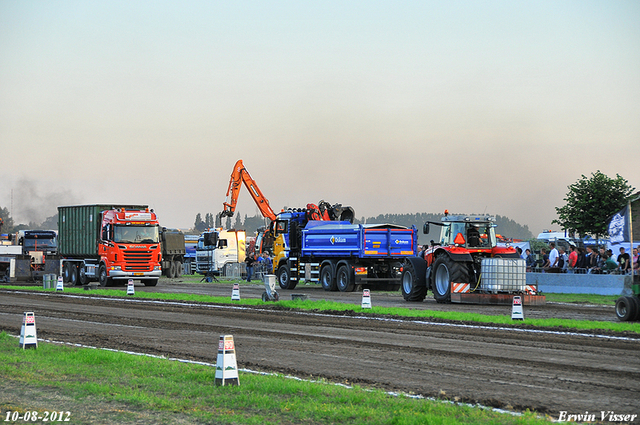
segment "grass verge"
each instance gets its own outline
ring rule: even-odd
[[[261,424],[265,423],[344,424],[540,424],[548,422],[528,412],[518,416],[468,406],[402,396],[391,396],[379,390],[367,390],[356,386],[351,389],[325,383],[314,383],[288,379],[282,376],[266,376],[240,372],[240,386],[214,386],[216,368],[102,350],[41,343],[37,349],[21,350],[16,339],[2,332],[0,336],[0,388],[4,394],[18,394],[27,399],[0,401],[0,414],[2,418],[10,411],[19,411],[21,416],[27,411],[70,411],[71,424],[100,423],[172,423]]]
[[[370,309],[364,309],[358,304],[352,304],[330,301],[299,301],[283,300],[276,302],[265,303],[260,299],[243,299],[239,301],[231,301],[229,297],[221,297],[192,294],[168,293],[152,293],[140,291],[135,293],[136,298],[223,304],[262,306],[266,308],[286,308],[302,310],[340,312],[351,315],[355,313],[405,317],[429,320],[434,319],[515,326],[531,326],[564,330],[573,329],[584,331],[596,331],[625,332],[640,333],[640,322],[612,322],[563,319],[546,319],[526,318],[522,321],[514,322],[509,314],[505,315],[490,315],[452,311],[419,310],[408,307],[383,307],[375,306]],[[108,297],[124,297],[124,291],[115,292],[110,289],[99,289],[90,291],[91,296],[96,295]],[[28,286],[0,286],[0,288],[16,290],[55,292],[54,288],[45,290],[38,287]],[[65,288],[65,293],[88,295],[82,288]]]

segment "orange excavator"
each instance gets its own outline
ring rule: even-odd
[[[238,160],[234,166],[224,204],[224,209],[220,214],[221,217],[232,217],[235,211],[241,184],[244,183],[263,216],[273,221],[276,219],[276,215],[270,206],[268,201],[264,196],[255,181],[251,177],[244,165],[242,160]]]

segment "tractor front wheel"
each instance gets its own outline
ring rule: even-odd
[[[427,293],[427,289],[425,277],[425,268],[423,259],[417,259],[422,262],[422,267],[419,267],[419,263],[417,264],[408,260],[404,263],[401,280],[402,284],[401,283],[402,294],[405,300],[409,302],[422,302],[425,298]]]

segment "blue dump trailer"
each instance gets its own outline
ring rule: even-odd
[[[325,290],[348,292],[363,288],[393,290],[400,289],[402,268],[404,258],[417,255],[417,229],[388,224],[352,224],[347,221],[308,221],[304,219],[304,213],[292,212],[279,213],[275,222],[274,267],[280,287],[284,289],[293,289],[301,279],[313,282],[319,282]]]

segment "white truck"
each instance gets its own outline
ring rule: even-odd
[[[244,262],[246,251],[246,232],[243,230],[232,230],[212,229],[202,233],[198,240],[196,248],[196,272],[205,276],[227,275],[226,270],[231,264]]]

